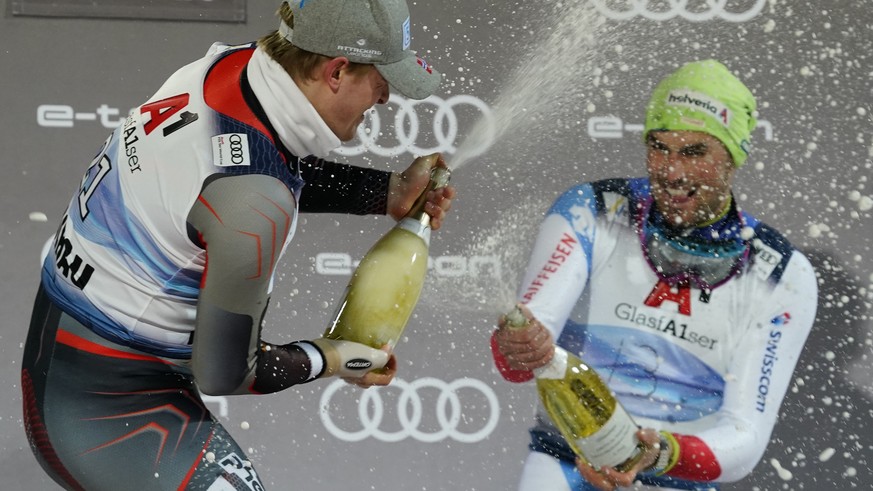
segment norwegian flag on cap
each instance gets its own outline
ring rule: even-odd
[[[428,63],[423,59],[419,57],[417,57],[417,63],[423,68],[430,74],[432,74],[432,69]]]

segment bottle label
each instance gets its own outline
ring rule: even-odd
[[[596,432],[588,437],[576,439],[576,443],[588,461],[597,468],[604,466],[615,467],[623,463],[634,455],[638,442],[636,435],[638,429],[630,416],[621,405],[617,404],[609,420]]]

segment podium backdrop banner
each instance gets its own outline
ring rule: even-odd
[[[715,58],[726,64],[755,94],[759,107],[749,160],[737,173],[736,198],[745,209],[776,228],[811,259],[819,274],[819,316],[797,367],[767,452],[748,478],[721,486],[725,490],[869,489],[873,451],[866,430],[873,408],[870,304],[873,300],[873,120],[873,34],[873,4],[868,0],[723,0],[581,0],[538,2],[447,0],[410,2],[412,47],[445,77],[435,95],[417,102],[392,93],[389,102],[369,113],[357,136],[330,156],[331,160],[400,171],[419,155],[440,151],[454,168],[452,182],[459,192],[450,217],[431,240],[428,276],[421,299],[397,348],[399,378],[389,387],[363,391],[332,380],[318,381],[268,396],[207,397],[207,405],[248,452],[267,489],[514,490],[524,461],[537,394],[533,385],[505,383],[493,367],[488,341],[499,315],[509,309],[541,217],[557,195],[579,181],[644,175],[645,148],[641,140],[645,105],[657,81],[688,60]],[[55,489],[30,451],[22,425],[20,378],[22,349],[39,280],[39,252],[51,237],[94,152],[131,109],[150,97],[174,70],[201,57],[214,41],[244,44],[276,28],[278,1],[69,1],[9,0],[0,23],[0,79],[4,102],[0,120],[3,177],[0,181],[0,303],[5,319],[0,346],[4,395],[0,400],[0,488],[7,490]],[[263,338],[279,344],[322,334],[359,259],[394,224],[389,218],[302,214],[295,237],[277,273]]]

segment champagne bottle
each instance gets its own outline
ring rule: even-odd
[[[430,236],[430,217],[424,210],[427,194],[430,190],[446,186],[450,177],[450,170],[434,166],[428,186],[415,202],[406,216],[374,244],[361,261],[349,282],[331,323],[323,335],[332,339],[354,341],[379,349],[387,343],[393,348],[398,341],[418,300],[426,274]],[[430,166],[438,158],[439,153],[418,158],[430,160]]]
[[[609,466],[623,472],[630,469],[644,455],[645,445],[636,438],[638,427],[596,372],[576,356],[561,348],[556,346],[554,356],[548,365],[534,370],[539,397],[549,416],[576,455],[596,467]],[[515,329],[525,328],[529,321],[517,305],[506,317],[509,327]]]

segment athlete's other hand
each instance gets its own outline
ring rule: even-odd
[[[337,376],[344,378],[355,379],[363,378],[371,371],[386,367],[393,356],[390,349],[376,349],[358,342],[330,339],[322,337],[311,341],[324,355],[326,366],[322,377]]]
[[[527,326],[523,328],[510,327],[505,315],[498,318],[498,328],[493,336],[498,350],[505,359],[511,369],[516,370],[532,370],[547,365],[551,360],[554,354],[554,344],[552,336],[549,330],[533,316],[529,309],[523,305],[518,304],[528,322]]]
[[[597,469],[581,458],[576,458],[576,465],[583,478],[589,483],[601,491],[613,491],[621,487],[630,487],[636,478],[637,474],[651,467],[657,461],[660,451],[660,437],[659,432],[650,428],[637,430],[636,436],[646,447],[645,453],[641,458],[632,468],[625,472],[621,472],[611,467],[604,467]]]
[[[392,173],[390,179],[387,206],[387,213],[396,220],[403,218],[427,186],[430,180],[430,174],[433,167],[448,167],[441,154],[432,166],[430,159],[417,159],[404,171],[400,173]],[[425,210],[431,218],[430,226],[432,230],[439,230],[450,208],[456,193],[454,186],[449,185],[428,192]]]

